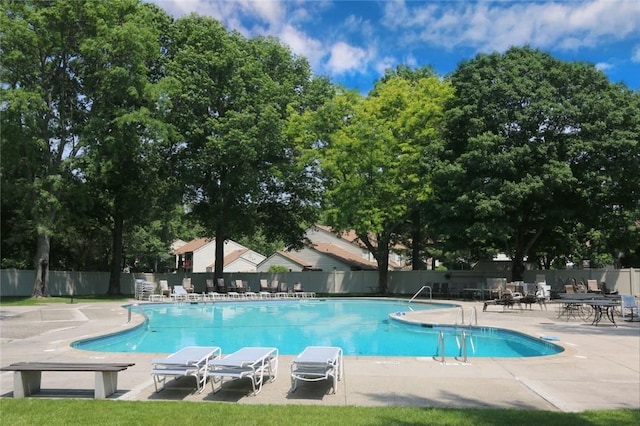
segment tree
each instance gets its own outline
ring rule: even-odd
[[[25,1],[21,2],[2,2],[0,23],[3,29],[0,38],[3,54],[0,70],[2,97],[2,161],[3,191],[10,186],[14,201],[6,222],[3,216],[3,239],[6,226],[13,226],[20,237],[32,238],[36,245],[33,267],[36,271],[33,292],[34,297],[47,296],[51,238],[56,234],[56,222],[61,208],[60,195],[70,174],[69,161],[79,154],[77,129],[87,111],[81,95],[81,83],[78,78],[76,65],[85,29],[78,24],[85,19],[84,4],[76,1]],[[11,179],[11,185],[6,185],[6,178]]]
[[[112,235],[109,294],[120,294],[120,274],[123,269],[124,235],[138,224],[149,223],[153,209],[161,198],[168,204],[164,206],[170,209],[173,200],[169,197],[171,186],[166,183],[170,173],[165,170],[166,153],[170,151],[170,130],[160,119],[162,101],[158,99],[157,81],[163,76],[156,73],[157,64],[161,61],[161,24],[169,25],[169,18],[154,6],[142,4],[135,0],[123,0],[97,4],[93,11],[97,17],[91,28],[91,34],[81,45],[83,95],[90,108],[80,138],[85,154],[76,165],[77,177],[84,181],[94,203],[100,206]]]
[[[617,114],[618,108],[610,102],[617,90],[600,71],[587,64],[562,62],[542,52],[525,47],[510,49],[503,54],[481,54],[472,60],[461,64],[449,78],[456,90],[456,96],[449,106],[447,117],[448,140],[445,158],[434,178],[439,206],[438,211],[440,227],[450,245],[467,248],[476,258],[502,251],[512,256],[512,279],[522,280],[525,258],[558,246],[558,239],[568,238],[579,227],[587,224],[588,210],[600,204],[592,198],[592,193],[602,193],[593,176],[613,176],[591,160],[603,146],[603,140],[628,127],[620,121],[607,118],[608,114]],[[572,240],[570,248],[586,243],[578,241]],[[633,143],[627,139],[623,144]]]
[[[314,222],[320,189],[309,167],[301,161],[300,151],[284,131],[292,111],[303,111],[321,102],[329,86],[327,80],[312,78],[307,60],[293,56],[289,50],[274,39],[260,38],[248,40],[236,33],[228,33],[216,20],[192,15],[176,21],[169,50],[171,61],[167,67],[170,80],[166,87],[166,96],[172,106],[167,118],[179,134],[181,171],[186,190],[186,201],[209,235],[216,238],[215,278],[223,277],[224,240],[255,234],[260,229],[268,239],[281,239],[287,244],[298,244],[308,225]]]
[[[452,95],[451,87],[433,75],[408,79],[401,76],[388,74],[385,79],[377,84],[370,95],[364,99],[354,92],[338,93],[333,102],[325,107],[321,114],[313,119],[320,142],[320,167],[324,173],[326,189],[326,211],[329,223],[337,233],[352,228],[377,261],[379,273],[378,284],[380,293],[386,294],[389,264],[389,251],[397,242],[405,224],[421,202],[429,198],[431,192],[430,171],[431,156],[430,149],[441,143],[439,127],[442,121],[445,101]],[[330,120],[330,125],[323,124]]]

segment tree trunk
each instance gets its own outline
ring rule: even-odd
[[[411,240],[412,250],[412,270],[422,270],[426,269],[426,264],[423,260],[421,255],[422,235],[422,229],[420,217],[420,213],[417,209],[412,213],[411,228],[411,234],[412,242]]]
[[[222,232],[218,232],[216,236],[215,245],[216,249],[215,250],[215,254],[214,275],[215,283],[219,279],[223,278],[224,266],[224,244],[225,240],[222,236]]]
[[[389,242],[388,238],[383,238],[378,240],[378,248],[374,251],[378,266],[378,283],[379,293],[383,295],[388,294],[388,276],[389,254]]]
[[[112,236],[112,259],[110,273],[109,288],[107,294],[110,295],[118,295],[122,294],[121,291],[120,279],[122,268],[123,242],[123,229],[124,219],[121,215],[116,214]]]
[[[37,238],[37,252],[34,263],[34,268],[36,273],[33,290],[32,297],[48,297],[48,279],[50,250],[50,237],[45,233],[40,233]]]
[[[512,281],[523,281],[523,276],[525,268],[524,261],[524,256],[522,253],[517,251],[515,255],[513,256],[512,261]]]

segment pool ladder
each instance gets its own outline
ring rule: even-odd
[[[461,325],[465,326],[465,318],[464,309],[462,306],[458,306],[459,310],[456,316],[455,326]],[[469,326],[474,325],[478,325],[477,315],[477,311],[476,307],[472,307],[471,312],[471,317],[469,321]]]
[[[458,344],[459,351],[459,355],[455,357],[456,360],[464,362],[468,362],[467,332],[465,330],[461,330],[460,334],[456,336],[456,340]],[[443,365],[447,361],[445,360],[446,352],[446,345],[445,340],[444,331],[440,330],[438,334],[437,339],[437,352],[433,359],[439,360]],[[473,351],[473,342],[470,337],[468,342],[471,342],[472,348]]]

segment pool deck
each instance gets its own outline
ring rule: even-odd
[[[250,396],[251,386],[247,381],[225,382],[223,389],[214,394],[209,383],[202,394],[195,392],[195,379],[189,378],[168,381],[165,389],[156,394],[150,372],[152,359],[166,354],[105,353],[76,350],[70,347],[72,341],[130,328],[142,320],[134,314],[130,323],[122,303],[105,302],[89,303],[79,301],[72,304],[53,304],[25,307],[0,306],[0,362],[2,366],[22,361],[89,362],[132,362],[136,365],[118,375],[118,390],[110,399],[146,401],[157,400],[165,401],[180,400],[199,402],[231,402],[243,404],[284,404],[477,408],[505,408],[570,412],[599,409],[640,408],[640,322],[625,322],[617,317],[617,328],[605,319],[597,327],[578,319],[557,319],[557,305],[549,305],[546,311],[536,305],[530,310],[509,309],[504,312],[501,306],[489,306],[487,313],[482,311],[482,302],[450,301],[463,306],[468,324],[472,310],[476,307],[478,325],[509,328],[535,336],[554,336],[565,351],[559,355],[531,358],[508,358],[470,359],[467,363],[449,357],[444,363],[429,357],[364,357],[344,356],[344,375],[336,394],[328,394],[330,386],[323,382],[301,384],[295,393],[290,393],[289,369],[293,356],[280,355],[277,380],[265,384],[258,396]],[[42,377],[42,391],[34,397],[92,398],[94,382],[93,373],[44,373]],[[405,317],[430,323],[454,324],[459,308],[440,311],[411,312]],[[13,372],[0,372],[0,398],[13,396]]]

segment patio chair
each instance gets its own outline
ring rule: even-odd
[[[601,293],[601,289],[598,287],[598,283],[597,280],[587,280],[587,292],[592,293]]]
[[[170,296],[172,300],[177,301],[184,301],[188,300],[189,296],[189,294],[184,287],[180,285],[176,285],[175,287],[174,285],[173,292]]]
[[[343,372],[342,349],[338,347],[308,346],[293,361],[291,365],[291,381],[292,387],[291,392],[295,392],[298,385],[298,381],[313,382],[332,379],[332,393],[335,394],[337,390],[337,382],[342,379]]]
[[[634,321],[634,317],[636,318],[640,318],[639,313],[639,303],[636,299],[634,295],[628,294],[628,295],[624,294],[620,296],[621,298],[621,304],[620,306],[622,319],[626,321]],[[628,315],[629,319],[625,320]]]
[[[222,358],[213,359],[209,361],[206,374],[211,378],[212,389],[214,393],[218,392],[222,388],[224,379],[227,378],[234,380],[245,378],[249,378],[252,386],[252,394],[257,395],[261,390],[264,382],[267,377],[271,383],[277,378],[278,358],[278,349],[271,347],[244,347],[239,350]],[[216,391],[215,384],[219,379],[220,385]]]
[[[216,287],[214,284],[214,283],[213,279],[206,279],[206,293],[211,293],[216,292]]]
[[[269,290],[269,287],[267,279],[260,279],[259,282],[259,290],[258,294],[260,298],[267,298],[271,297],[271,294]]]
[[[156,393],[163,389],[167,377],[172,377],[175,379],[182,377],[195,376],[197,387],[198,392],[202,392],[206,383],[206,366],[211,359],[219,358],[221,354],[221,348],[215,347],[187,346],[165,358],[156,358],[152,360],[152,372]],[[157,387],[162,383],[162,388]]]
[[[275,295],[279,298],[286,298],[290,296],[290,294],[288,290],[288,287],[286,283],[282,282],[283,283],[280,283],[278,290]]]
[[[192,285],[191,278],[183,278],[182,282],[182,286],[188,293],[192,293],[194,292],[194,288]]]
[[[488,293],[489,299],[501,299],[503,292],[503,278],[486,278],[487,285],[485,291],[482,293]]]
[[[246,298],[252,299],[256,299],[258,298],[258,294],[254,292],[250,289],[248,281],[242,280],[236,280],[236,286],[240,285]]]
[[[168,281],[166,280],[159,280],[160,288],[161,295],[169,297],[171,293],[171,292],[169,288]]]
[[[222,294],[226,294],[228,293],[228,289],[223,278],[218,278],[217,281],[216,288],[216,292]]]
[[[296,282],[293,286],[293,295],[296,297],[307,298],[311,297],[315,297],[315,293],[314,292],[310,292],[304,291],[302,284],[300,282]]]
[[[279,291],[279,284],[278,280],[273,280],[269,286],[268,291],[274,295]]]
[[[503,306],[503,311],[507,309],[512,307],[517,304],[520,310],[522,310],[522,297],[519,293],[515,292],[510,288],[507,288],[503,294],[502,298],[485,301],[483,304],[483,312],[487,311],[487,307],[490,305],[499,305]]]

